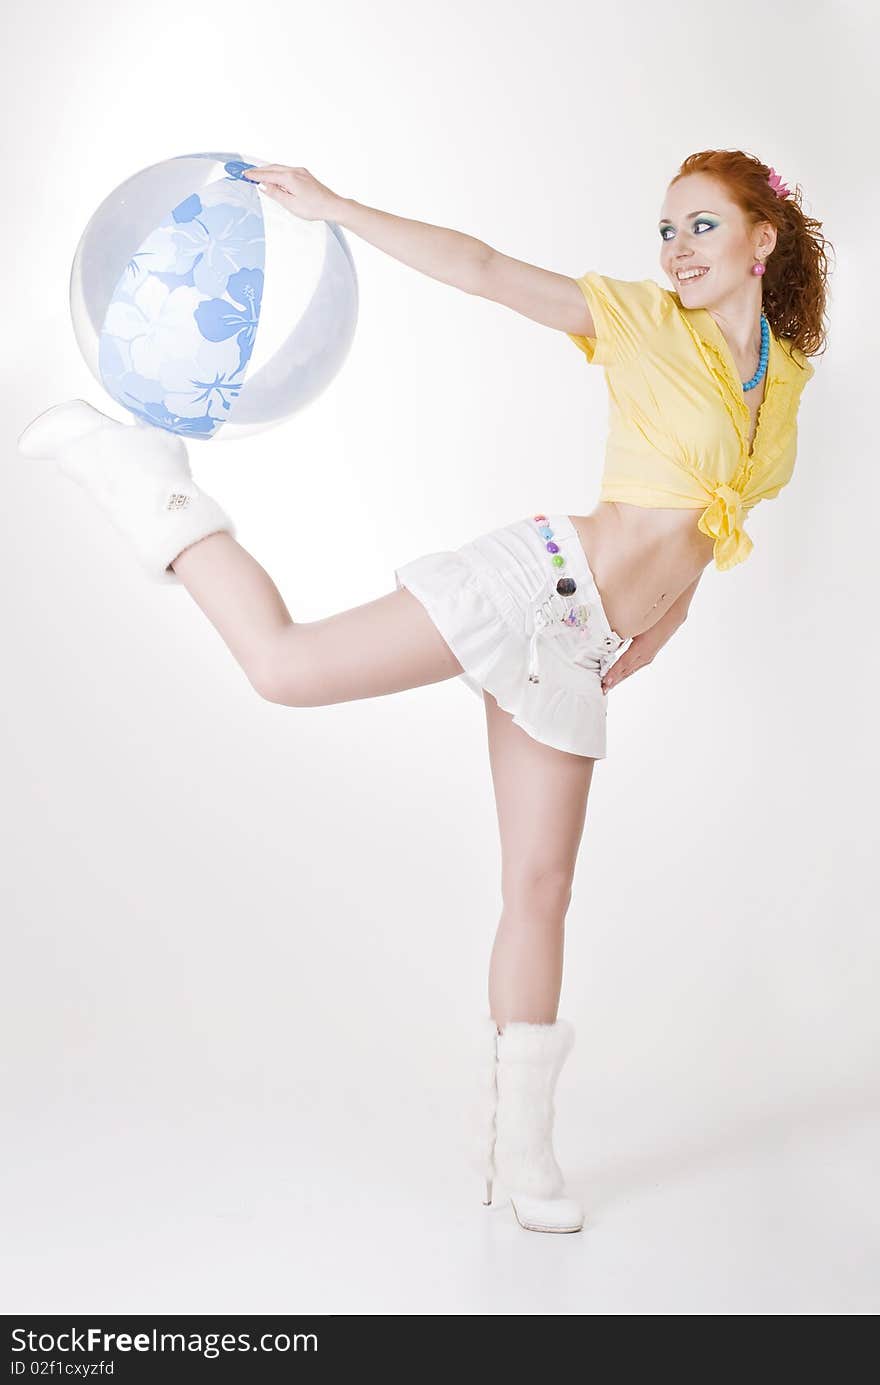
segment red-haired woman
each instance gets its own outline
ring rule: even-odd
[[[557,1013],[562,977],[564,927],[595,760],[606,755],[606,692],[652,658],[684,620],[701,573],[711,560],[723,572],[747,558],[752,545],[743,525],[748,509],[784,487],[795,463],[797,403],[822,345],[827,268],[820,229],[773,170],[741,151],[706,151],[687,158],[666,190],[659,221],[660,264],[671,285],[613,279],[591,270],[578,279],[516,260],[463,233],[413,221],[338,196],[304,169],[272,164],[247,171],[265,195],[300,218],[331,220],[412,268],[465,292],[490,299],[564,334],[605,371],[612,409],[600,500],[588,516],[536,512],[452,550],[417,557],[396,570],[393,592],[314,622],[295,622],[267,571],[236,541],[230,517],[192,479],[184,442],[172,432],[109,419],[79,399],[49,409],[24,430],[18,448],[28,457],[52,457],[106,509],[153,578],[182,584],[210,620],[260,697],[298,709],[378,696],[458,677],[484,701],[501,839],[503,908],[491,957],[485,1037],[485,1106],[480,1161],[490,1202],[495,1177],[506,1190],[522,1227],[573,1232],[583,1224],[583,1208],[566,1191],[553,1146],[554,1086],[575,1032]]]

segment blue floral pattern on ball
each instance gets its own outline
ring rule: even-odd
[[[185,436],[208,438],[223,424],[244,383],[258,330],[265,272],[265,227],[257,185],[243,178],[244,170],[255,165],[231,161],[223,165],[227,176],[179,202],[130,257],[117,283],[99,336],[98,363],[103,383],[117,401],[141,420]]]

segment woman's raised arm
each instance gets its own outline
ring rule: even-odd
[[[590,337],[596,336],[594,325],[580,288],[573,278],[506,256],[479,239],[453,229],[412,220],[344,198],[316,180],[307,169],[274,164],[249,169],[245,175],[294,214],[309,220],[320,218],[333,221],[411,268],[467,293],[494,301],[546,326]]]
[[[512,258],[492,249],[482,269],[480,294],[548,327],[592,338],[596,335],[595,325],[580,287],[574,278]]]

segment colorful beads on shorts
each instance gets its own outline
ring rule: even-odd
[[[558,570],[564,568],[566,560],[554,538],[554,532],[546,515],[537,513],[533,519],[543,540],[546,550],[550,555],[550,561],[553,568]],[[559,618],[569,625],[583,628],[588,624],[589,606],[582,604],[570,608]],[[556,592],[563,597],[573,596],[577,589],[577,583],[572,577],[560,576],[555,584]]]
[[[577,590],[577,583],[573,577],[563,575],[555,577],[565,566],[566,560],[554,538],[554,532],[547,516],[543,514],[532,516],[550,559],[550,567],[555,580],[555,590],[533,609],[533,626],[529,644],[528,682],[540,683],[540,645],[543,639],[554,636],[560,632],[562,624],[579,629],[582,635],[587,634],[587,626],[592,624],[589,605],[583,603],[573,604],[570,599]]]

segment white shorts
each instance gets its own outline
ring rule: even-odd
[[[420,601],[463,668],[460,679],[481,698],[485,688],[523,730],[538,741],[558,749],[595,758],[606,757],[607,698],[601,687],[601,678],[628,642],[611,628],[577,531],[569,515],[539,513],[481,536],[455,550],[427,554],[395,569],[396,587],[406,587]]]

